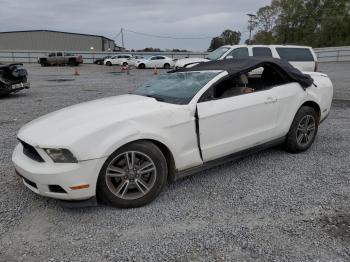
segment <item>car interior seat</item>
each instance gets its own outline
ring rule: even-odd
[[[227,82],[226,86],[227,86],[220,96],[221,97],[228,97],[235,96],[243,93],[241,92],[242,88],[247,86],[249,81],[248,82],[248,78],[246,74],[241,74],[237,76],[230,79]]]
[[[280,74],[275,71],[272,67],[268,66],[265,66],[263,71],[261,77],[262,88],[271,87],[280,84],[284,83],[284,81]]]

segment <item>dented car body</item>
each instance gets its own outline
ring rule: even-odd
[[[163,75],[151,80],[131,94],[101,99],[72,106],[49,114],[27,124],[18,133],[19,143],[13,154],[13,162],[18,173],[23,177],[25,185],[38,194],[59,199],[72,200],[86,199],[98,195],[108,202],[121,207],[134,207],[148,203],[156,197],[164,183],[159,177],[172,180],[267,147],[288,141],[294,122],[300,118],[300,110],[309,110],[311,118],[306,122],[305,116],[295,132],[303,127],[302,134],[296,134],[296,138],[304,142],[304,147],[290,149],[302,151],[307,149],[313,141],[318,125],[329,113],[333,92],[332,83],[326,75],[312,72],[305,75],[281,60],[241,60],[241,65],[230,65],[228,61],[211,62]],[[260,67],[264,68],[262,75],[257,76],[249,73]],[[57,184],[61,189],[57,191],[51,189]],[[145,173],[146,162],[150,168],[149,172]],[[57,161],[56,156],[60,155],[62,161]]]
[[[28,75],[27,71],[23,66],[23,64],[15,64],[1,65],[0,63],[0,95],[14,93],[24,89],[28,89],[30,86],[28,82],[27,81],[27,75]]]

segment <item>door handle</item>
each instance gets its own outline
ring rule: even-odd
[[[269,104],[277,102],[277,98],[272,97],[268,97],[265,102],[265,104]]]

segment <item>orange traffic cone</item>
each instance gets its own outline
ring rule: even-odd
[[[155,67],[154,66],[153,73],[154,75],[158,75],[158,69]]]
[[[121,72],[127,72],[125,73],[129,74],[129,66],[127,65],[121,67]]]
[[[80,75],[77,68],[75,68],[74,75]]]

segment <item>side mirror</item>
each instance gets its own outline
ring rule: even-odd
[[[231,55],[227,56],[226,55],[225,59],[233,59],[233,56]]]

